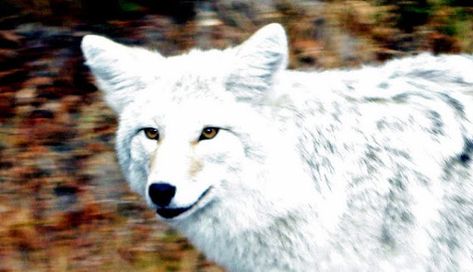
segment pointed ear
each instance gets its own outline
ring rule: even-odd
[[[233,69],[227,81],[227,89],[235,92],[238,97],[242,99],[251,99],[258,93],[262,93],[270,88],[273,84],[275,74],[287,67],[288,55],[288,50],[286,33],[281,25],[273,23],[265,26],[252,35],[249,39],[239,46],[233,49],[235,52],[236,69]]]
[[[136,92],[144,88],[146,82],[153,79],[157,68],[156,64],[164,58],[158,53],[153,52],[140,48],[132,48],[114,42],[104,37],[95,35],[87,35],[82,39],[81,48],[85,58],[86,64],[91,70],[95,78],[99,88],[105,93],[105,98],[110,107],[119,114],[125,106],[135,97]]]

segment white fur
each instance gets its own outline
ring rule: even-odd
[[[155,52],[123,46],[99,36],[85,36],[82,45],[84,55],[110,105],[119,115],[120,121],[117,136],[117,152],[120,163],[132,189],[144,196],[151,208],[157,208],[148,197],[148,185],[164,180],[177,187],[176,194],[169,206],[177,208],[198,204],[190,210],[172,219],[162,219],[183,233],[211,259],[232,271],[469,271],[473,266],[473,193],[471,165],[473,158],[472,92],[473,88],[473,56],[433,56],[428,54],[392,61],[383,66],[346,71],[342,70],[306,73],[285,70],[288,58],[286,37],[281,25],[271,24],[260,30],[240,46],[224,50],[192,51],[185,55],[166,58]],[[220,127],[220,131],[214,139],[197,141],[203,127]],[[155,127],[160,134],[159,142],[146,138],[142,128]],[[209,194],[198,200],[209,187]]]

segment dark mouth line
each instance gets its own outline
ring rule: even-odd
[[[193,204],[187,207],[179,208],[157,208],[156,212],[162,217],[168,219],[174,218],[175,217],[191,209],[197,205],[208,193],[211,189],[213,187],[210,187],[205,190]]]

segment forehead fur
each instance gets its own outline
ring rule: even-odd
[[[233,68],[231,66],[234,61],[235,56],[232,49],[220,50],[212,49],[214,50],[203,51],[195,48],[186,54],[168,57],[165,61],[167,70],[166,73],[171,73],[175,72],[182,73],[190,73],[201,76],[214,76],[223,75]],[[177,70],[170,70],[175,68]]]
[[[230,73],[233,56],[229,50],[222,51],[218,50],[203,51],[199,50],[193,50],[188,53],[183,55],[168,57],[161,62],[156,72],[156,76],[147,85],[148,93],[143,92],[143,95],[148,96],[159,97],[176,102],[186,99],[212,96],[216,98],[221,95],[225,96],[224,91],[226,77]]]

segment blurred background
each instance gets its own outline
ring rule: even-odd
[[[0,272],[27,271],[223,271],[203,257],[183,238],[156,220],[153,212],[148,210],[141,199],[129,191],[117,165],[113,150],[116,119],[103,102],[83,61],[79,47],[81,37],[89,33],[102,34],[126,44],[147,46],[167,55],[179,54],[193,47],[208,48],[222,48],[240,43],[263,24],[279,21],[287,29],[290,41],[290,67],[308,70],[344,67],[356,67],[364,63],[379,63],[389,59],[429,51],[435,54],[473,52],[473,0],[421,0],[417,1],[371,0],[294,1],[278,0],[253,1],[249,0],[193,1],[167,0],[0,0]]]

